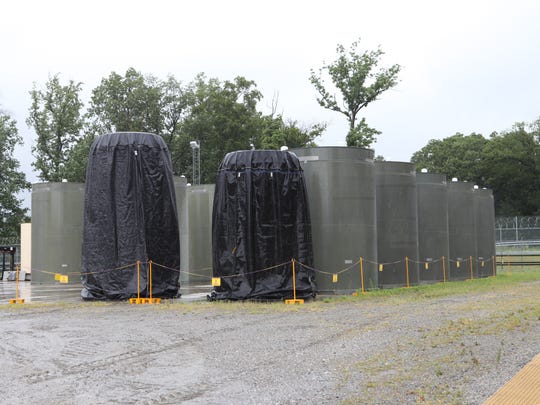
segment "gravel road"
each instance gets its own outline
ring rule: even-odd
[[[439,298],[382,297],[344,301],[319,299],[301,306],[287,306],[281,303],[187,303],[179,300],[159,305],[131,305],[124,303],[89,303],[39,304],[0,307],[0,355],[3,379],[0,389],[0,403],[106,404],[111,403],[136,404],[386,404],[449,403],[481,404],[540,351],[540,282],[514,285],[503,290]]]

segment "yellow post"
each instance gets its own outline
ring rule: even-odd
[[[15,299],[10,299],[9,302],[11,304],[20,304],[24,303],[24,299],[20,298],[19,297],[18,291],[19,275],[19,267],[17,264],[16,269],[16,289],[15,293],[16,295]]]
[[[510,256],[508,256],[507,259],[507,273],[511,274],[510,263]]]
[[[293,257],[292,262],[292,267],[293,287],[293,299],[291,300],[285,300],[286,305],[287,304],[294,304],[299,303],[297,304],[301,304],[305,303],[303,299],[297,299],[296,296],[296,284],[295,265],[295,260]]]
[[[443,275],[443,282],[446,282],[446,269],[445,258],[446,257],[442,256]]]
[[[140,262],[141,261],[137,260],[137,300],[140,301]]]
[[[407,255],[405,259],[406,265],[406,276],[407,288],[411,287],[410,286],[409,279],[409,268],[408,259]]]
[[[363,294],[365,293],[364,284],[363,267],[363,259],[361,256],[359,262],[360,268],[361,286],[361,290]]]
[[[18,292],[19,276],[19,267],[17,264],[16,269],[16,296],[15,298],[17,302],[19,299]]]
[[[473,276],[473,267],[472,256],[470,256],[470,276],[472,281],[474,277]]]
[[[150,260],[149,263],[149,282],[150,296],[150,300],[152,300],[152,260]]]
[[[495,278],[495,256],[492,256],[492,274]]]
[[[296,284],[295,267],[295,260],[293,257],[292,261],[292,265],[293,283],[293,298],[296,302]]]

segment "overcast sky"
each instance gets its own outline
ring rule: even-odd
[[[1,55],[0,68],[0,107],[16,120],[26,145],[16,151],[30,182],[38,181],[31,168],[31,147],[36,136],[25,124],[30,102],[28,93],[34,82],[42,87],[49,76],[59,72],[62,84],[71,79],[84,83],[83,101],[87,104],[92,89],[113,71],[123,75],[129,66],[162,79],[171,74],[186,84],[200,72],[227,81],[239,75],[255,81],[264,98],[258,108],[268,114],[274,94],[279,94],[279,109],[285,116],[306,124],[328,122],[326,134],[316,142],[321,145],[344,145],[347,126],[344,115],[322,109],[315,100],[317,95],[309,80],[309,71],[335,59],[337,43],[347,47],[361,37],[361,48],[371,50],[380,45],[385,54],[381,65],[401,64],[400,83],[362,111],[369,125],[383,132],[374,146],[376,153],[390,160],[406,161],[431,139],[441,139],[459,132],[466,134],[476,132],[488,136],[492,131],[509,129],[516,121],[533,121],[540,116],[540,2],[533,0],[494,1],[417,1],[370,0],[358,1],[238,1],[98,0],[82,2],[50,0],[46,1],[4,0],[1,8],[0,27]]]

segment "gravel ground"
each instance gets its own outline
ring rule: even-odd
[[[187,303],[180,300],[155,306],[118,303],[33,304],[22,306],[0,305],[0,356],[4,378],[0,388],[0,403],[51,404],[155,403],[172,404],[399,404],[436,403],[481,404],[540,351],[540,282],[510,286],[502,291],[436,298],[383,297],[346,301],[319,299],[301,306],[287,306],[281,303]]]

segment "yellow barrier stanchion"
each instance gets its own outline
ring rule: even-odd
[[[161,298],[153,298],[152,295],[153,294],[152,289],[152,262],[151,260],[147,262],[149,266],[149,281],[148,279],[149,295],[151,295],[147,298],[140,298],[140,260],[137,260],[137,298],[130,298],[130,304],[158,304],[161,302]]]
[[[442,256],[443,275],[443,281],[445,284],[446,280],[446,265],[445,258],[446,257]]]
[[[470,258],[470,279],[472,280],[474,279],[473,272],[473,260],[471,255]]]
[[[410,288],[409,273],[409,260],[407,255],[405,259],[406,267],[406,278],[407,288]]]
[[[360,257],[359,262],[360,271],[361,283],[361,291],[363,295],[365,292],[364,283],[363,266],[363,259],[364,258]]]
[[[18,293],[19,275],[19,267],[17,264],[16,269],[16,284],[15,295],[15,299],[10,299],[9,302],[11,304],[20,304],[24,303],[24,299],[20,298],[19,297]]]
[[[293,287],[293,299],[285,300],[285,304],[304,304],[304,300],[302,299],[297,299],[296,296],[296,284],[295,265],[295,260],[293,257],[292,262],[292,267]]]
[[[510,274],[511,274],[510,261],[510,256],[508,256],[507,259],[507,273]]]

